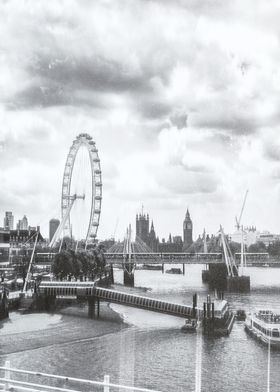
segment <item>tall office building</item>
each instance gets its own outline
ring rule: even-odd
[[[17,225],[17,229],[20,230],[27,230],[28,228],[28,220],[25,214],[24,217],[20,220],[18,221]]]
[[[49,241],[51,241],[60,223],[61,222],[57,219],[51,219],[49,222]]]
[[[11,211],[7,211],[5,212],[4,223],[4,230],[13,230],[14,224],[14,217]]]

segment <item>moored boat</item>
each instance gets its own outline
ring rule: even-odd
[[[165,271],[166,273],[173,274],[181,274],[183,273],[181,269],[179,268],[172,268],[170,269]]]
[[[196,332],[196,330],[200,327],[201,323],[196,319],[189,319],[187,320],[186,320],[184,325],[182,326],[181,330],[185,332]]]
[[[236,312],[236,313],[235,317],[237,321],[245,321],[246,317],[246,313],[245,310],[241,309],[238,309]]]
[[[248,332],[257,339],[263,343],[268,344],[272,347],[280,349],[280,314],[276,314],[269,310],[260,310],[257,312],[252,314],[248,314],[246,318],[244,326],[246,331]]]

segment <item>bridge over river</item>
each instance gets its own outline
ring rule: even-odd
[[[101,281],[89,282],[77,282],[41,281],[39,288],[39,295],[44,298],[47,304],[54,303],[56,298],[66,299],[70,298],[79,300],[79,299],[88,301],[88,313],[89,317],[94,317],[97,306],[97,316],[99,316],[99,302],[102,301],[110,302],[156,312],[191,320],[195,318],[202,321],[203,329],[204,333],[229,334],[235,317],[229,312],[228,303],[224,300],[216,300],[212,302],[209,295],[206,301],[201,309],[197,305],[197,297],[195,293],[192,305],[188,305],[169,302],[143,296],[122,292],[115,290],[96,286]]]
[[[83,298],[89,300],[94,299],[91,305],[90,300],[89,305],[95,306],[94,301],[97,301],[97,306],[100,300],[143,309],[167,314],[184,318],[203,317],[203,310],[192,305],[177,304],[146,297],[133,294],[130,294],[106,288],[96,287],[96,282],[59,282],[53,281],[51,282],[45,281],[40,282],[39,290],[40,294],[49,297],[56,297],[64,299],[71,298]]]

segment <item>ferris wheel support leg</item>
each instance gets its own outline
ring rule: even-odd
[[[67,209],[66,213],[56,231],[49,245],[50,248],[52,248],[55,244],[59,238],[62,231],[63,230],[67,220],[69,218],[70,212],[74,203],[74,202],[76,199],[75,197],[70,203]]]

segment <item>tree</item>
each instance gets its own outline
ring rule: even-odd
[[[267,249],[264,243],[262,242],[258,242],[254,244],[251,244],[248,248],[248,252],[251,253],[260,253],[267,252]]]
[[[229,243],[229,247],[233,255],[236,253],[240,253],[241,251],[241,244],[233,241],[232,241],[230,242]]]
[[[280,256],[280,241],[276,241],[271,244],[270,243],[267,249],[268,253],[272,256]]]
[[[74,271],[73,262],[72,258],[68,251],[63,251],[61,252],[56,254],[54,260],[52,267],[52,272],[54,273],[55,277],[61,280],[67,277],[69,277],[68,278],[72,276]]]
[[[76,280],[78,279],[82,280],[86,278],[93,280],[98,275],[103,274],[106,270],[106,261],[103,247],[97,244],[95,247],[89,250],[81,250],[77,252],[70,249],[57,253],[54,259],[52,270],[56,278],[61,279],[61,280],[66,278],[71,279],[72,275]]]
[[[24,255],[20,257],[20,260],[18,260],[14,267],[15,269],[17,279],[18,278],[22,278],[23,280],[23,286],[24,286],[28,270],[30,259],[31,256],[27,256],[26,251]],[[32,273],[32,270],[31,271]]]

